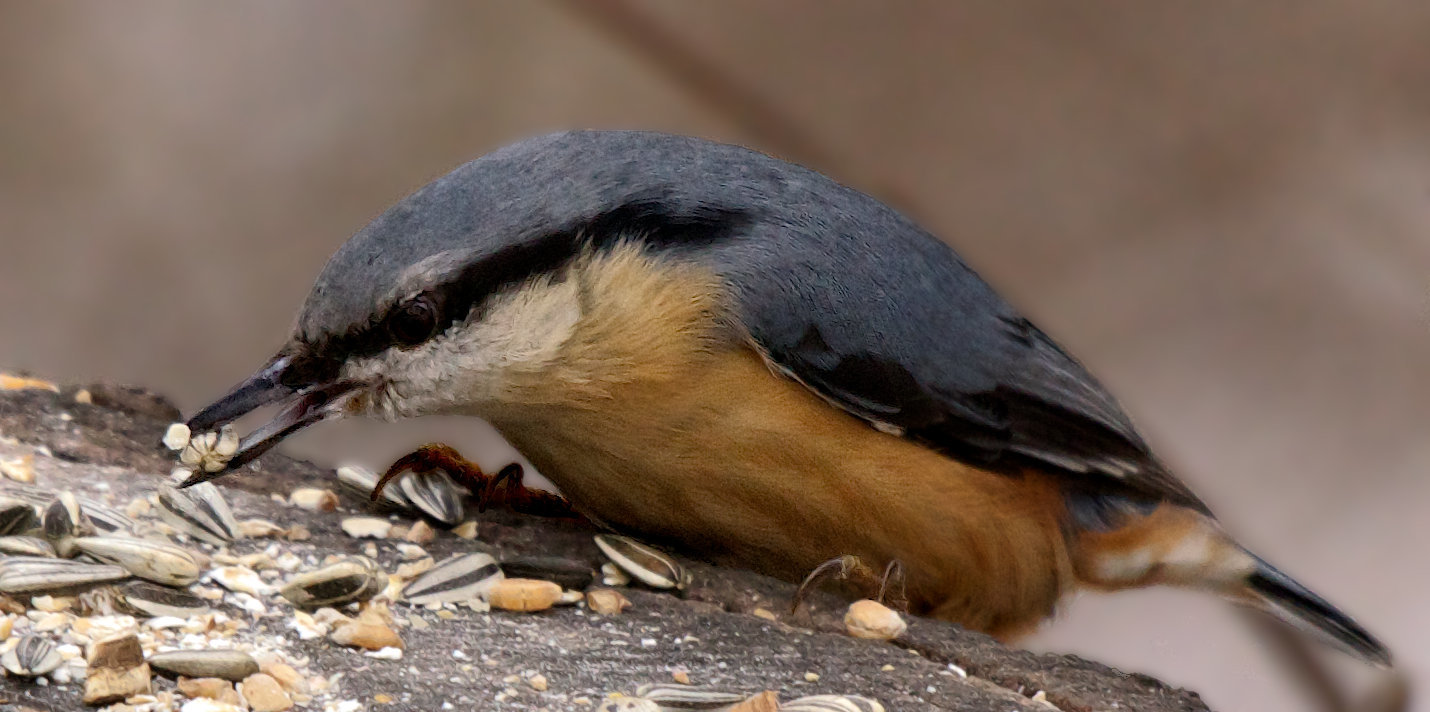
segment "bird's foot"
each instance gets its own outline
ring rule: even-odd
[[[396,460],[381,477],[372,495],[375,502],[387,483],[407,472],[422,472],[442,470],[469,489],[477,499],[479,512],[491,507],[504,508],[522,514],[555,518],[584,519],[564,497],[548,491],[528,488],[523,485],[524,471],[520,463],[511,463],[494,474],[487,474],[477,465],[464,458],[457,450],[445,444],[429,443]]]
[[[905,593],[905,578],[902,564],[897,560],[890,560],[882,574],[878,575],[858,557],[853,555],[844,555],[827,561],[813,569],[799,586],[792,600],[791,613],[797,611],[813,588],[826,581],[833,580],[847,581],[869,593],[877,591],[876,596],[868,596],[897,610],[906,610],[908,602]]]

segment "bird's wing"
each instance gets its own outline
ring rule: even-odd
[[[776,258],[738,280],[745,329],[772,364],[832,403],[886,431],[919,441],[959,460],[1010,471],[1031,466],[1072,478],[1085,487],[1129,492],[1206,511],[1206,507],[1156,459],[1113,397],[1073,358],[1005,302],[943,245],[928,249],[926,241],[919,248],[783,264]]]

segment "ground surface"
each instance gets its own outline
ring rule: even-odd
[[[686,597],[633,589],[625,591],[634,605],[620,616],[599,617],[578,605],[535,614],[458,610],[454,616],[396,606],[397,620],[408,647],[402,660],[377,660],[321,639],[301,641],[285,627],[292,612],[279,598],[269,599],[267,614],[252,620],[251,634],[284,640],[284,656],[304,662],[309,673],[329,677],[343,672],[327,702],[356,699],[369,709],[438,710],[447,701],[456,709],[591,709],[607,692],[631,692],[642,683],[671,682],[674,670],[686,670],[691,682],[737,691],[777,690],[784,699],[815,693],[859,694],[879,699],[889,710],[1049,710],[1048,702],[1065,711],[1128,709],[1149,712],[1206,710],[1198,695],[1076,658],[1025,653],[945,623],[912,619],[908,632],[892,644],[857,640],[843,634],[839,620],[845,603],[831,595],[816,595],[808,614],[786,615],[792,586],[751,573],[690,563],[695,579]],[[75,389],[0,391],[0,458],[33,454],[37,485],[124,503],[151,490],[171,468],[172,456],[156,445],[165,425],[178,414],[161,399],[137,391],[89,385],[94,404],[75,403]],[[339,520],[363,509],[359,498],[346,493],[337,512],[316,513],[293,508],[270,497],[305,484],[334,487],[331,471],[272,453],[241,474],[220,481],[239,518],[262,517],[284,526],[302,523],[312,531],[311,540],[281,544],[306,556],[360,552],[370,540],[349,539],[338,527]],[[481,547],[501,558],[537,554],[600,562],[588,531],[572,525],[489,512],[480,516],[478,541],[466,541],[443,531],[425,548],[439,559],[453,552]],[[78,684],[39,686],[8,678],[0,682],[0,708],[80,709]],[[377,541],[379,561],[390,570],[397,564],[395,542]],[[248,540],[232,545],[234,555],[262,551],[272,540]],[[548,678],[548,689],[539,693],[519,678],[538,673]],[[775,612],[778,622],[753,615],[756,608]],[[392,698],[386,705],[373,701],[381,694]],[[1045,691],[1047,703],[1030,698]],[[323,709],[322,698],[309,708]]]

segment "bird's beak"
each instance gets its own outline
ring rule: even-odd
[[[235,387],[227,394],[193,416],[186,424],[194,434],[215,430],[261,407],[281,402],[284,406],[273,418],[242,439],[237,450],[223,469],[216,472],[197,471],[180,486],[186,487],[220,477],[251,461],[276,445],[289,435],[309,425],[341,414],[349,399],[356,392],[358,383],[338,381],[295,386],[285,374],[292,365],[291,357],[280,355],[271,360],[266,366]]]

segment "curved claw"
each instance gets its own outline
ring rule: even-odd
[[[880,584],[877,601],[896,609],[907,611],[908,602],[906,592],[906,579],[903,565],[898,559],[892,559],[886,566]],[[891,583],[897,583],[897,593],[891,590]]]
[[[454,448],[440,443],[429,443],[401,457],[392,463],[379,479],[371,494],[371,501],[378,502],[382,492],[389,482],[408,471],[423,471],[449,468],[453,462],[468,464]]]
[[[867,572],[867,568],[858,557],[851,555],[844,555],[822,563],[811,571],[797,589],[791,603],[790,614],[795,613],[803,603],[809,592],[816,585],[830,579],[843,580],[862,569]]]
[[[485,512],[489,504],[495,500],[498,488],[504,483],[510,482],[509,489],[521,490],[525,472],[519,463],[510,463],[497,472],[494,476],[488,479],[480,495],[478,511]]]

